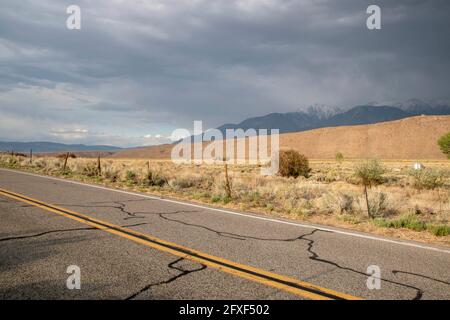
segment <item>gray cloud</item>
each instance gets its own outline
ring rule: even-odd
[[[382,9],[382,30],[370,31],[365,27],[366,7],[374,1],[342,0],[186,0],[75,1],[82,9],[82,30],[73,31],[65,29],[66,9],[73,1],[23,1],[3,0],[0,15],[0,139],[29,140],[44,139],[127,145],[160,142],[158,140],[142,137],[168,136],[173,128],[190,126],[193,120],[203,120],[206,126],[215,126],[270,112],[283,112],[301,109],[315,103],[345,107],[376,100],[402,100],[412,98],[449,98],[450,44],[448,40],[450,3],[444,0],[375,1]],[[72,131],[77,134],[61,134]]]

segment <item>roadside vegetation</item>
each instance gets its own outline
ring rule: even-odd
[[[442,152],[450,159],[450,132],[449,132],[444,135],[438,140],[438,144]]]
[[[290,150],[280,154],[280,176],[261,176],[259,166],[218,164],[212,165],[188,165],[174,164],[168,160],[93,159],[66,157],[35,157],[32,162],[23,155],[0,155],[0,166],[83,181],[184,199],[219,206],[303,220],[412,239],[450,244],[450,162],[446,160],[425,162],[426,167],[420,170],[412,170],[412,161],[347,160],[341,157],[328,161],[310,161],[298,152]]]

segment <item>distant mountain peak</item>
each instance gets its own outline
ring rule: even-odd
[[[450,108],[450,99],[424,99],[413,98],[403,101],[377,101],[369,102],[368,105],[375,106],[391,106],[399,108],[406,111],[411,110],[417,110],[422,109],[424,110],[429,109],[429,110],[445,108]]]
[[[319,119],[327,119],[335,115],[343,112],[345,110],[342,108],[337,107],[318,104],[315,104],[311,105],[306,108],[306,112],[308,115],[317,117]]]

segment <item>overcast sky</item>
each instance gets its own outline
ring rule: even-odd
[[[239,121],[251,116],[299,110],[313,104],[348,107],[373,101],[419,99],[450,99],[450,0],[365,1],[353,0],[99,0],[92,1],[24,0],[2,0],[0,14],[0,140],[19,141],[47,140],[70,143],[107,144],[130,146],[165,142],[174,128],[191,128],[193,120],[203,120],[207,128]],[[382,30],[370,31],[366,26],[368,4],[378,4],[382,11]],[[66,9],[71,3],[81,7],[81,30],[67,30],[66,25]]]

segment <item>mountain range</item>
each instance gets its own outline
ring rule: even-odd
[[[75,151],[117,151],[123,149],[118,147],[113,146],[101,145],[95,145],[73,144],[66,144],[50,142],[4,142],[0,141],[0,151],[11,151],[23,153],[28,153],[31,149],[35,152],[52,152]]]
[[[365,125],[402,119],[419,115],[450,115],[450,101],[438,100],[433,100],[425,101],[417,99],[412,99],[404,102],[371,102],[364,105],[347,108],[330,107],[322,105],[313,105],[301,111],[284,113],[271,113],[263,116],[248,118],[237,124],[225,124],[217,128],[225,134],[226,129],[242,129],[246,130],[252,128],[257,129],[279,129],[280,133],[297,132],[320,128],[346,126]],[[72,144],[67,144],[48,142],[0,142],[0,151],[12,151],[26,153],[31,149],[35,152],[89,151],[118,151],[123,149],[115,146]]]
[[[312,106],[303,111],[283,113],[272,113],[262,116],[249,118],[237,124],[226,124],[217,128],[225,134],[225,129],[236,129],[240,128],[246,130],[252,128],[257,129],[279,129],[280,133],[295,132],[327,127],[347,126],[372,124],[382,122],[397,120],[413,116],[422,115],[450,115],[450,102],[446,101],[424,101],[416,99],[412,99],[402,103],[380,103],[374,102],[364,105],[356,106],[346,110],[341,108],[335,108],[323,106]]]

